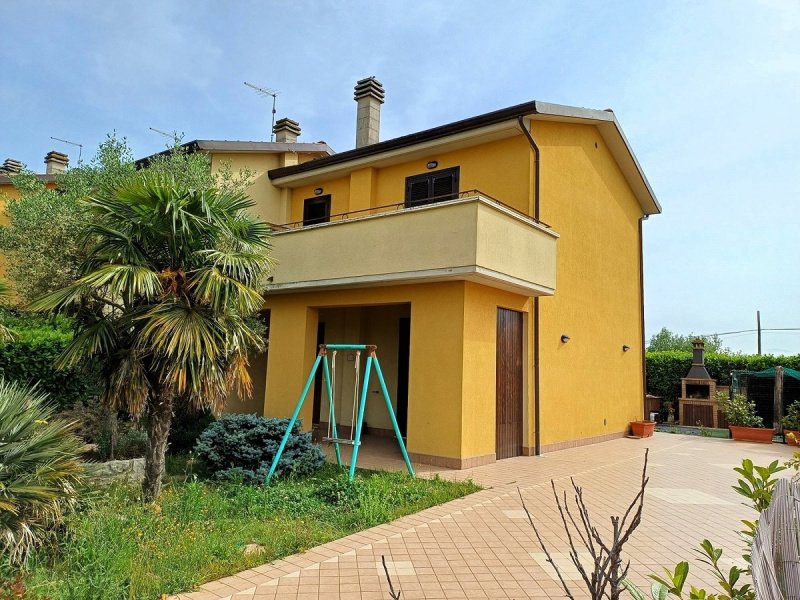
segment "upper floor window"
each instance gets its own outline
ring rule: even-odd
[[[459,167],[453,167],[406,178],[405,207],[411,207],[434,203],[457,198],[459,190]]]
[[[331,194],[310,198],[304,200],[303,215],[303,225],[305,226],[329,222],[330,218],[331,202]]]

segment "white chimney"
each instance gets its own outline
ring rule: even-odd
[[[289,118],[281,118],[274,124],[273,131],[276,136],[276,142],[283,143],[296,143],[301,131],[299,123]]]
[[[55,151],[49,151],[44,160],[46,167],[46,174],[60,174],[65,172],[69,162],[69,158],[67,154],[62,153]]]
[[[383,86],[375,77],[371,77],[358,81],[355,87],[354,98],[357,102],[356,148],[379,142],[380,116],[380,106],[384,101],[385,92]]]

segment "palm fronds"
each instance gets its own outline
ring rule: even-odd
[[[84,445],[73,432],[75,424],[54,419],[54,410],[47,405],[47,396],[42,392],[0,379],[0,550],[14,564],[23,564],[33,549],[44,541],[60,523],[64,515],[75,503],[75,485],[80,481],[82,470],[78,459]]]

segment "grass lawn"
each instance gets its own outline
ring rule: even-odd
[[[92,491],[84,507],[69,520],[69,532],[57,551],[37,555],[31,562],[26,580],[29,592],[57,600],[89,600],[156,599],[160,594],[188,591],[202,583],[244,570],[477,491],[480,487],[470,482],[451,482],[438,479],[412,479],[403,473],[360,471],[352,485],[334,465],[328,465],[313,477],[276,482],[268,488],[197,481],[169,484],[156,505],[145,505],[140,502],[138,489],[120,486]],[[257,554],[244,555],[244,548],[247,544],[259,544],[264,549]]]

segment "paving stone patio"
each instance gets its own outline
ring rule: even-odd
[[[742,564],[738,522],[754,514],[730,488],[737,480],[732,468],[747,456],[759,465],[791,457],[791,449],[780,444],[767,445],[660,433],[647,440],[623,439],[532,457],[519,457],[468,470],[456,471],[420,466],[419,475],[458,479],[470,478],[487,488],[481,492],[232,576],[203,585],[200,590],[173,597],[177,600],[223,600],[280,599],[302,600],[389,599],[389,592],[380,559],[385,556],[395,588],[402,589],[402,599],[559,598],[565,597],[520,507],[519,488],[557,564],[570,582],[578,576],[567,555],[568,546],[552,496],[550,480],[564,490],[572,476],[583,488],[595,525],[608,526],[608,515],[621,513],[638,490],[645,448],[650,448],[649,483],[642,523],[625,549],[631,564],[630,579],[649,588],[646,576],[685,559],[691,561],[690,584],[713,586],[715,582],[691,550],[705,537],[724,549],[724,565]],[[404,467],[394,447],[383,439],[365,442],[358,466],[399,469]],[[577,580],[572,588],[577,598],[587,596]]]

